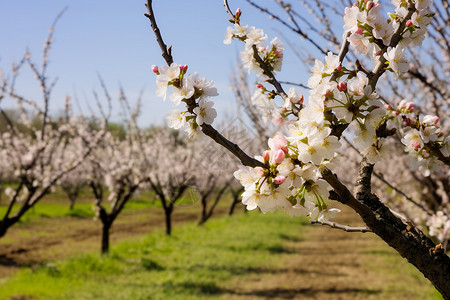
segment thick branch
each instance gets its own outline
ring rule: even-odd
[[[370,177],[374,166],[363,159],[358,177],[357,185],[355,189],[357,195],[356,199],[349,191],[337,178],[330,170],[325,167],[321,167],[321,173],[323,177],[334,189],[336,195],[332,194],[336,200],[351,207],[358,213],[369,228],[402,256],[404,257],[428,278],[445,299],[450,299],[450,258],[442,251],[441,247],[437,246],[417,228],[411,223],[406,224],[392,213],[378,198],[370,192]]]
[[[210,125],[204,124],[201,127],[203,133],[211,138],[216,142],[227,149],[240,160],[242,164],[247,166],[254,167],[258,166],[263,167],[264,165],[263,163],[247,155],[237,144],[233,143],[227,139]]]

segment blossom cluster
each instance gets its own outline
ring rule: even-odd
[[[157,74],[156,81],[156,94],[165,100],[167,97],[168,86],[172,86],[172,93],[169,98],[177,107],[181,102],[185,102],[187,110],[181,111],[174,110],[168,117],[169,127],[177,129],[184,128],[186,129],[190,137],[197,136],[200,132],[200,126],[204,124],[211,125],[217,115],[216,110],[213,108],[214,102],[209,100],[210,97],[218,96],[217,90],[214,86],[213,81],[207,81],[205,77],[201,77],[196,73],[186,75],[187,69],[187,65],[181,66],[173,62],[170,66],[161,66],[163,67],[152,66],[153,73]]]
[[[427,225],[429,229],[429,234],[438,238],[439,241],[443,242],[447,240],[450,240],[450,218],[442,211],[437,211],[432,217],[427,220]]]
[[[390,124],[398,129],[402,137],[401,142],[405,145],[405,149],[409,156],[413,169],[419,169],[425,176],[429,176],[432,170],[436,169],[443,164],[438,158],[440,156],[449,157],[450,151],[450,136],[441,130],[439,122],[439,117],[432,115],[419,116],[415,114],[415,103],[402,100],[399,104],[397,110],[393,109],[390,105],[386,106],[389,112]]]
[[[256,167],[240,166],[234,175],[241,183],[244,186],[245,190],[242,196],[242,201],[249,211],[258,207],[264,213],[279,210],[283,211],[292,216],[304,215],[316,220],[325,221],[340,210],[329,207],[326,201],[328,198],[330,187],[327,182],[320,178],[320,173],[318,167],[311,163],[304,163],[299,160],[299,156],[294,143],[289,142],[285,137],[278,135],[273,138],[269,139],[269,150],[265,151],[261,157],[257,157],[264,165],[264,167]],[[305,157],[304,160],[309,162]]]
[[[376,62],[381,54],[387,62],[390,71],[394,72],[395,78],[408,70],[408,62],[404,56],[405,49],[409,46],[420,46],[426,36],[427,30],[426,28],[431,22],[433,14],[427,9],[432,5],[432,0],[425,0],[415,1],[413,5],[404,0],[391,0],[396,7],[394,13],[388,14],[388,18],[383,17],[381,13],[381,4],[376,1],[359,1],[351,7],[346,7],[344,18],[345,23],[344,28],[345,34],[350,33],[348,40],[356,50],[367,55]],[[392,39],[396,33],[399,34],[399,42],[392,46]],[[406,21],[403,29],[400,23]]]
[[[260,58],[271,72],[277,71],[281,71],[284,47],[281,41],[276,37],[270,41],[269,46],[266,46],[264,43],[268,38],[262,29],[258,29],[254,27],[250,27],[247,25],[241,24],[239,19],[240,14],[238,9],[233,27],[228,27],[225,37],[224,44],[230,44],[234,38],[245,42],[245,48],[241,52],[241,60],[245,68],[254,72],[260,78],[264,80],[268,79],[268,75],[261,66],[261,64],[257,61],[256,56]]]
[[[385,139],[396,132],[387,128],[388,121],[393,118],[391,112],[374,92],[366,72],[361,69],[352,70],[342,66],[338,56],[328,52],[324,62],[316,59],[308,85],[311,89],[307,105],[299,111],[297,120],[284,123],[289,133],[286,137],[277,136],[277,140],[284,139],[282,150],[272,147],[273,140],[269,140],[270,149],[263,156],[264,167],[255,168],[243,167],[234,174],[240,180],[245,189],[242,202],[250,209],[258,207],[264,212],[279,209],[294,215],[302,214],[315,218],[322,218],[318,214],[329,212],[323,200],[328,197],[327,183],[321,179],[318,170],[322,165],[329,165],[340,147],[339,137],[342,133],[335,129],[340,127],[347,128],[350,124],[353,129],[353,144],[366,158],[370,163],[375,163],[386,157],[389,149],[384,143]],[[406,46],[421,44],[431,15],[422,1],[418,2],[411,17],[414,21],[406,22],[406,28],[400,34],[400,41],[393,48],[389,48],[390,41],[397,29],[407,16],[408,12],[406,2],[399,1],[395,14],[391,14],[389,20],[384,20],[379,16],[380,6],[376,1],[360,1],[360,3],[346,9],[344,31],[349,32],[349,41],[357,49],[376,59],[383,53],[389,67],[397,75],[406,71],[403,64],[403,52]],[[438,142],[439,131],[436,117],[426,116],[418,128],[427,141]],[[236,37],[247,42],[245,31],[237,24],[234,29],[228,29],[227,36]],[[276,97],[264,88],[259,86],[262,91],[257,91],[258,99],[262,99],[261,94],[266,96],[266,103]],[[439,141],[437,145],[444,156],[448,155],[448,139]],[[418,151],[423,158],[431,151]],[[262,30],[258,30],[259,36],[263,36]],[[404,144],[409,138],[408,134],[404,139]],[[251,27],[250,32],[257,31]],[[267,106],[276,111],[273,107]]]

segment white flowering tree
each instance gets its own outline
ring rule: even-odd
[[[338,55],[328,52],[323,60],[316,60],[308,84],[310,91],[307,101],[303,102],[294,89],[286,93],[275,74],[281,70],[284,47],[277,37],[266,43],[267,35],[261,30],[241,23],[241,9],[232,14],[226,0],[224,4],[233,24],[227,31],[225,43],[230,43],[235,39],[245,43],[240,56],[245,67],[256,74],[263,83],[261,90],[267,101],[275,103],[280,99],[278,113],[284,126],[278,135],[268,140],[269,149],[263,152],[261,157],[251,158],[236,145],[223,137],[211,125],[216,114],[212,107],[211,83],[205,80],[199,81],[197,75],[187,74],[187,67],[176,64],[164,43],[156,23],[151,6],[151,1],[147,1],[149,19],[168,66],[152,67],[157,76],[157,94],[165,98],[169,85],[172,89],[171,100],[177,105],[181,102],[186,103],[187,111],[179,112],[176,127],[185,128],[191,137],[201,133],[210,137],[236,155],[243,165],[234,175],[244,187],[243,202],[250,209],[258,208],[265,213],[280,210],[292,216],[305,215],[313,221],[350,231],[370,231],[377,235],[404,257],[428,278],[445,299],[450,299],[450,259],[441,243],[437,245],[412,223],[404,221],[389,209],[372,191],[371,178],[375,164],[390,157],[386,140],[398,132],[402,135],[402,142],[410,157],[424,170],[450,165],[450,136],[439,128],[437,116],[428,115],[404,122],[412,107],[407,102],[395,108],[384,102],[376,92],[378,81],[383,74],[391,72],[396,80],[410,68],[404,52],[421,45],[434,14],[429,10],[432,0],[393,0],[395,7],[387,16],[381,13],[382,4],[377,1],[359,1],[345,9],[343,39]],[[342,137],[349,127],[353,128],[354,139],[352,143],[362,156],[353,192],[334,175],[335,161],[338,156]],[[331,207],[328,200],[334,200],[350,207],[360,215],[368,227],[358,228],[340,225],[328,220],[340,211]],[[350,49],[367,57],[373,63],[370,69],[358,64],[345,64],[344,59]],[[405,125],[399,131],[398,124]]]
[[[20,221],[21,217],[41,200],[56,184],[63,176],[77,168],[89,154],[101,132],[93,133],[90,125],[85,118],[73,116],[70,105],[69,97],[66,98],[65,118],[57,120],[50,117],[49,112],[51,93],[56,81],[51,81],[47,74],[48,58],[52,42],[54,23],[44,47],[42,62],[39,66],[27,51],[19,63],[13,65],[11,74],[7,76],[0,71],[0,99],[2,106],[7,103],[14,102],[20,114],[20,121],[10,119],[4,109],[0,107],[0,112],[7,124],[7,131],[2,134],[0,141],[0,159],[2,163],[2,173],[15,183],[4,190],[8,200],[6,211],[0,218],[0,237],[4,236],[9,228]],[[29,98],[15,88],[21,71],[27,66],[36,77],[41,91],[41,103]]]
[[[195,172],[196,174],[194,154],[195,150],[192,142],[184,141],[178,134],[165,129],[158,130],[156,128],[151,134],[151,138],[148,142],[149,144],[147,156],[156,158],[151,161],[151,166],[147,174],[147,178],[150,184],[151,189],[154,191],[161,202],[165,216],[166,234],[171,236],[172,230],[172,215],[176,206],[181,200],[187,190],[195,185]]]
[[[127,99],[123,90],[121,88],[120,93],[120,100],[124,110],[124,114],[128,118],[125,123],[126,127],[126,133],[124,139],[122,139],[108,130],[103,136],[92,153],[86,166],[87,181],[95,197],[94,209],[96,212],[96,217],[102,222],[101,241],[101,253],[105,254],[109,252],[110,244],[110,231],[113,224],[123,210],[125,206],[139,190],[147,187],[147,175],[150,167],[147,147],[148,145],[148,138],[143,130],[139,129],[137,122],[140,100],[133,111],[130,111]],[[108,128],[108,120],[110,112],[103,113],[105,122],[104,128]],[[110,98],[105,86],[102,82],[105,94],[109,103]]]
[[[199,224],[204,224],[213,214],[217,206],[227,191],[231,189],[232,183],[235,181],[232,168],[237,165],[237,161],[235,157],[229,155],[229,153],[209,139],[205,137],[200,137],[194,141],[194,147],[198,150],[194,152],[195,177],[192,184],[192,188],[196,190],[199,195],[201,207],[201,214]],[[243,131],[236,131],[234,126],[227,126],[228,134],[239,135],[243,138],[246,136]],[[199,148],[203,150],[198,151]]]

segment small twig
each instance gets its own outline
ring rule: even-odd
[[[252,45],[253,52],[253,56],[259,65],[263,70],[265,75],[269,77],[268,82],[272,84],[275,88],[277,92],[285,101],[288,97],[286,93],[279,82],[278,81],[273,73],[267,65],[259,55],[258,52],[256,45]]]
[[[298,86],[302,88],[304,88],[309,90],[312,89],[307,86],[301,83],[297,83],[288,81],[279,81],[280,84],[285,84]]]
[[[262,12],[267,14],[273,18],[292,31],[298,34],[309,42],[317,49],[323,54],[325,55],[327,54],[325,50],[323,50],[321,46],[316,43],[316,42],[297,26],[297,28],[295,28],[290,25],[284,21],[279,17],[268,11],[267,9],[263,8],[252,1],[248,0],[246,0],[249,4],[260,10]]]
[[[224,4],[223,5],[225,6],[226,12],[230,15],[231,19],[235,21],[236,19],[235,15],[232,12],[230,8],[227,0],[224,0]]]
[[[368,232],[372,232],[372,230],[366,227],[354,227],[347,225],[340,224],[335,222],[327,221],[317,221],[313,220],[312,219],[311,224],[320,224],[324,226],[329,226],[329,227],[338,229],[343,230],[347,232],[359,232],[363,233]]]
[[[169,66],[173,63],[173,58],[171,54],[171,46],[168,51],[166,44],[164,42],[159,29],[156,22],[153,11],[152,6],[152,0],[147,0],[147,2],[146,6],[148,10],[148,14],[144,14],[150,21],[152,29],[156,37],[158,43],[161,49],[163,57]]]

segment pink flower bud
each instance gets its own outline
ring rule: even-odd
[[[241,16],[242,12],[240,8],[237,8],[235,15],[238,20],[240,16]]]
[[[426,115],[423,119],[423,123],[425,123],[427,125],[436,125],[438,123],[439,119],[439,117],[430,115]]]
[[[384,107],[386,107],[386,109],[391,111],[392,110],[394,109],[388,104]]]
[[[260,83],[259,82],[256,86],[257,88],[265,90],[265,87]]]
[[[363,29],[362,28],[358,28],[355,33],[358,34],[362,35],[363,33]]]
[[[406,23],[406,27],[411,27],[413,25],[412,20],[408,20]]]
[[[183,65],[185,66],[180,66],[180,69],[181,73],[186,73],[188,68],[188,65]]]
[[[338,71],[342,71],[342,66],[340,65],[335,69]]]
[[[285,157],[285,153],[284,151],[280,149],[280,150],[275,151],[275,152],[272,158],[273,162],[273,163],[278,164],[282,163],[284,161]]]
[[[270,151],[266,150],[265,152],[264,150],[262,157],[263,155],[264,162],[265,162],[269,161],[270,157]]]
[[[374,7],[375,7],[375,3],[373,1],[369,1],[367,5],[367,9],[369,10]]]
[[[152,68],[151,66],[153,72],[158,75],[159,75],[159,70],[158,66],[154,65],[152,65]]]
[[[338,90],[341,91],[346,91],[347,89],[347,84],[345,81],[340,83],[337,85]]]
[[[286,178],[284,176],[280,175],[278,176],[276,176],[273,181],[274,184],[279,185],[280,185],[285,182]]]
[[[408,104],[407,102],[406,109],[408,111],[414,111],[415,107],[415,104],[413,102],[409,102]]]
[[[398,116],[399,115],[398,111],[393,111],[392,114],[394,116]]]

